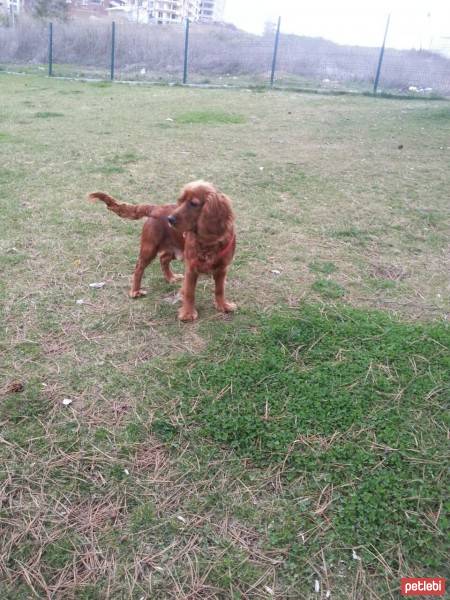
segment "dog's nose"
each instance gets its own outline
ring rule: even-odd
[[[169,222],[171,226],[172,224],[172,226],[176,224],[176,217],[173,215],[171,215],[167,217],[168,222]]]

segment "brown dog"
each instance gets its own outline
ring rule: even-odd
[[[236,305],[225,300],[224,293],[226,274],[234,254],[236,243],[233,214],[230,199],[215,188],[212,184],[202,181],[194,181],[184,187],[176,205],[133,205],[119,202],[107,194],[100,192],[90,193],[89,199],[103,201],[109,209],[124,218],[133,219],[147,218],[142,231],[140,252],[134,272],[129,296],[133,298],[137,298],[147,293],[140,288],[144,269],[159,254],[162,271],[168,282],[173,282],[183,277],[173,273],[169,263],[175,258],[184,259],[186,265],[182,296],[183,304],[179,311],[179,319],[183,321],[194,321],[198,316],[195,306],[195,287],[200,273],[212,273],[215,283],[215,304],[217,309],[223,312],[231,312],[236,309]]]

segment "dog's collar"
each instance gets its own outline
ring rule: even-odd
[[[229,243],[216,255],[216,260],[217,260],[224,257],[230,250],[235,242],[236,236],[234,233],[233,235],[230,239]]]
[[[226,255],[229,250],[230,250],[234,243],[236,238],[236,236],[234,233],[233,235],[228,243],[216,256],[216,258],[221,258]],[[185,232],[182,234],[184,239],[188,238],[187,237],[188,232]]]
[[[233,247],[235,243],[237,235],[233,234],[230,239],[226,246],[218,253],[214,255],[213,262],[212,260],[211,267],[217,264],[219,260],[228,254]],[[203,261],[196,260],[191,264],[195,269],[199,267]]]

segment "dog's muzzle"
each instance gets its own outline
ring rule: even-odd
[[[173,226],[176,224],[176,217],[172,215],[171,215],[167,217],[167,219],[170,225]]]

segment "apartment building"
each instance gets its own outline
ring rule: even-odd
[[[26,0],[0,0],[0,11],[5,12],[11,15],[16,15],[22,12],[27,8],[27,4]]]
[[[198,21],[200,17],[201,4],[202,4],[201,0],[148,0],[148,8],[149,20],[160,24],[173,23],[180,23],[184,21],[188,18],[192,21]]]
[[[225,5],[225,0],[202,0],[201,5],[200,16],[200,20],[204,22],[219,21],[223,21]]]
[[[70,15],[79,16],[121,16],[129,20],[144,23],[148,22],[161,24],[176,23],[183,23],[187,18],[192,22],[202,21],[207,22],[223,20],[225,0],[67,0],[69,7]],[[15,15],[31,7],[31,0],[0,0],[0,10]]]
[[[184,21],[188,18],[192,21],[200,21],[207,22],[223,20],[225,0],[148,0],[148,9],[149,21],[161,24],[172,23],[180,23]]]

